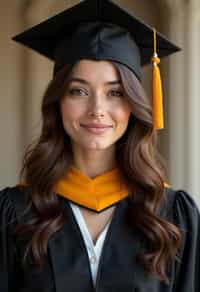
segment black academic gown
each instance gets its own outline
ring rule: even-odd
[[[141,264],[136,261],[136,255],[145,250],[146,244],[143,236],[131,228],[127,222],[127,214],[131,211],[128,197],[122,200],[115,209],[105,240],[99,265],[96,285],[94,288],[93,284],[87,252],[81,232],[72,211],[68,201],[63,197],[59,197],[65,216],[65,223],[62,229],[54,234],[50,239],[48,245],[48,259],[40,272],[33,262],[24,270],[21,265],[21,255],[20,246],[15,243],[12,233],[14,227],[17,221],[23,222],[25,219],[22,215],[24,208],[24,200],[25,196],[24,192],[20,191],[16,188],[7,188],[0,192],[0,292],[100,292],[200,292],[200,217],[199,212],[194,202],[188,194],[182,191],[174,191],[169,188],[166,192],[166,196],[161,209],[161,214],[180,226],[183,232],[183,239],[180,251],[180,262],[172,260],[170,265],[168,274],[171,282],[168,285],[163,283],[156,278],[147,274],[144,270]]]

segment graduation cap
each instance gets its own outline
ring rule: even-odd
[[[77,61],[83,59],[106,60],[115,61],[126,65],[136,76],[141,81],[141,67],[152,62],[153,68],[153,98],[152,102],[153,110],[153,119],[154,127],[158,129],[163,127],[162,89],[161,82],[160,73],[158,65],[160,60],[157,56],[164,57],[181,49],[179,48],[154,29],[136,17],[128,10],[110,0],[86,0],[56,15],[37,25],[14,37],[14,40],[32,49],[54,61],[54,75],[67,64],[73,64]]]

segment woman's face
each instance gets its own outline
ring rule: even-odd
[[[60,103],[60,107],[62,119],[65,131],[71,138],[72,145],[80,147],[86,150],[101,150],[110,147],[114,147],[115,142],[123,135],[127,127],[131,111],[130,106],[128,102],[120,80],[120,76],[116,68],[111,62],[107,61],[82,60],[74,66],[70,76],[68,85],[65,94]],[[94,128],[96,127],[101,127],[103,124],[107,128]]]

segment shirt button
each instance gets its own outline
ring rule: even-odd
[[[90,260],[91,264],[95,264],[97,260],[95,255],[92,255],[90,258]]]

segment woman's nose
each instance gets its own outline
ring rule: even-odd
[[[107,107],[104,99],[100,96],[97,96],[93,97],[89,107],[89,112],[92,113],[96,115],[100,115],[100,116],[104,115]]]

